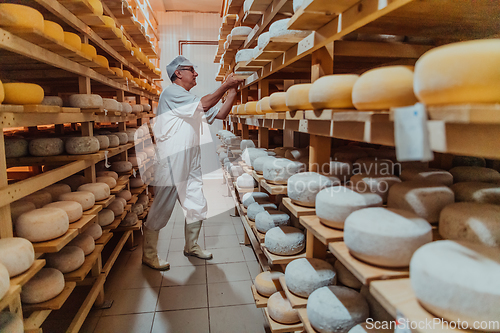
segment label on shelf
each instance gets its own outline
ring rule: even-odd
[[[410,161],[420,161],[424,162],[433,160],[433,153],[430,147],[429,136],[427,125],[427,114],[424,104],[418,103],[412,106],[397,108],[393,108],[394,116],[394,128],[396,151],[397,158],[399,162]]]

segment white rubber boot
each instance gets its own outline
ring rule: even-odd
[[[167,262],[159,258],[157,252],[157,245],[158,241],[159,231],[152,230],[145,227],[143,227],[143,250],[142,263],[154,269],[162,271],[170,269],[170,264]]]
[[[185,224],[185,241],[184,256],[194,256],[206,260],[212,259],[213,257],[211,253],[202,249],[197,243],[199,235],[201,229],[202,221],[198,221],[193,223]]]

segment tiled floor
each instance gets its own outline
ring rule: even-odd
[[[261,310],[255,307],[250,287],[255,276],[260,273],[260,267],[251,248],[239,244],[244,238],[244,231],[240,219],[229,216],[234,212],[233,199],[227,196],[227,188],[220,178],[204,181],[204,190],[209,206],[209,218],[204,222],[198,243],[212,252],[215,259],[209,261],[183,256],[184,236],[184,221],[181,209],[177,206],[171,219],[165,228],[161,231],[158,250],[161,257],[167,258],[171,266],[170,271],[162,272],[153,270],[141,264],[142,249],[140,245],[134,252],[122,251],[105,285],[106,300],[113,300],[112,308],[104,310],[92,310],[81,330],[86,333],[151,333],[206,333],[251,333],[270,332]],[[210,217],[212,211],[225,213]]]

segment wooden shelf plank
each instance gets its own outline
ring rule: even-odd
[[[306,258],[305,248],[304,251],[298,254],[289,256],[282,256],[274,254],[268,251],[264,244],[261,244],[261,248],[268,260],[271,265],[279,265],[283,264],[285,265],[292,261],[296,259],[302,258]]]
[[[142,225],[142,221],[140,219],[137,223],[131,226],[124,227],[120,227],[120,226],[116,228],[113,232],[122,232],[131,231],[129,230],[135,231],[140,230]]]
[[[112,231],[117,228],[123,219],[127,215],[127,211],[125,211],[119,216],[115,217],[115,220],[110,224],[101,228],[104,230],[112,230]]]
[[[276,185],[268,183],[265,179],[260,181],[262,182],[260,183],[261,187],[271,195],[287,194],[287,186],[285,185]]]
[[[264,178],[263,175],[258,174],[255,170],[252,170],[252,175],[255,180],[256,180],[259,185],[261,181],[265,179]]]
[[[102,236],[99,239],[95,240],[95,244],[97,245],[101,245],[105,246],[113,236],[114,234],[110,232],[103,232]]]
[[[328,246],[333,255],[361,282],[365,285],[367,285],[376,280],[381,280],[405,278],[409,276],[409,272],[408,268],[383,268],[367,264],[351,256],[347,247],[344,242],[331,242]]]
[[[282,200],[283,203],[295,217],[299,218],[303,216],[314,215],[315,213],[315,208],[305,207],[298,205],[293,203],[291,199],[285,196]]]
[[[21,290],[21,286],[16,284],[11,284],[7,292],[3,296],[0,300],[0,311],[2,311],[6,308],[19,297]]]
[[[126,185],[126,183],[121,183],[123,184],[118,184],[112,189],[111,190],[111,194],[115,195],[119,193],[124,189],[125,189]]]
[[[75,282],[83,281],[92,268],[94,266],[104,247],[104,245],[97,244],[93,252],[85,257],[85,261],[81,267],[75,271],[64,274],[65,281],[77,281]]]
[[[307,333],[317,333],[313,328],[311,325],[307,315],[307,309],[303,308],[299,309],[298,310],[298,314],[304,327],[304,331]]]
[[[68,231],[63,235],[55,239],[49,241],[33,243],[33,246],[36,253],[52,253],[57,252],[60,250],[78,235],[79,233],[77,229],[68,229]]]
[[[145,184],[140,187],[136,188],[131,188],[131,190],[130,190],[132,194],[140,194],[146,189],[148,185],[146,184]]]
[[[108,207],[111,202],[114,201],[115,197],[115,195],[110,195],[109,197],[105,199],[100,201],[96,201],[95,204],[98,205],[102,206],[104,208]]]
[[[299,221],[307,230],[307,232],[311,232],[314,236],[316,238],[322,243],[326,245],[332,242],[339,241],[343,241],[343,230],[339,230],[332,228],[326,226],[321,223],[319,219],[316,215],[310,215],[308,216],[304,216],[300,217]]]
[[[86,215],[95,215],[99,213],[103,208],[103,206],[101,205],[94,205],[93,207],[88,210],[84,211],[83,214]]]
[[[24,312],[40,311],[47,310],[59,310],[63,305],[73,291],[76,286],[76,282],[72,282],[66,281],[65,286],[63,290],[59,295],[52,299],[45,302],[34,304],[23,304],[22,307]]]
[[[264,308],[264,312],[269,324],[272,333],[285,333],[290,332],[301,331],[303,330],[303,326],[302,322],[300,322],[296,324],[290,324],[288,325],[279,323],[273,320],[269,315],[267,308]]]
[[[290,291],[286,285],[286,283],[285,276],[280,276],[279,279],[281,285],[285,293],[287,298],[291,304],[294,309],[304,308],[308,305],[307,304],[308,299],[306,298],[300,297],[294,294]]]
[[[258,188],[242,188],[238,186],[236,182],[235,181],[233,185],[237,192],[240,197],[247,193],[258,192]]]
[[[268,298],[263,296],[258,293],[254,285],[252,284],[251,288],[255,303],[257,308],[262,308],[267,307],[267,304]]]
[[[440,120],[449,123],[480,124],[500,124],[500,103],[496,104],[471,104],[457,105],[435,106],[428,106],[427,109],[429,116],[431,120]]]
[[[22,286],[41,270],[45,265],[45,259],[36,259],[30,268],[25,272],[16,276],[10,278],[10,281],[11,285],[18,285]]]
[[[96,221],[97,215],[89,214],[85,214],[78,221],[69,224],[69,228],[72,229],[77,229],[80,234],[82,233],[90,226]]]

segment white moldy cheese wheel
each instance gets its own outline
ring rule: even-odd
[[[352,101],[357,110],[388,110],[392,107],[397,107],[414,105],[417,101],[413,91],[413,67],[409,66],[388,66],[386,67],[376,68],[363,73],[355,83],[352,92]]]
[[[500,206],[491,204],[487,204],[467,202],[455,203],[445,207],[440,214],[439,225],[439,233],[444,239],[459,240],[467,241],[493,247],[500,247]]]
[[[310,31],[304,30],[289,30],[287,29],[290,18],[278,20],[271,24],[270,29],[269,27],[270,38],[277,37],[287,37],[297,39],[301,39],[307,37],[310,33]]]
[[[303,232],[299,229],[294,227],[286,226],[281,226],[270,229],[266,234],[265,239],[265,245],[268,251],[274,254],[281,255],[294,255],[300,253],[305,247],[305,236]]]
[[[251,140],[241,140],[240,145],[240,149],[243,150],[244,150],[248,148],[255,148],[255,145],[253,141]]]
[[[97,177],[111,177],[116,181],[117,181],[119,177],[117,173],[113,171],[100,171],[96,173]]]
[[[265,150],[258,148],[247,148],[243,151],[242,156],[243,161],[248,165],[248,166],[253,167],[253,163],[257,158],[261,157],[265,157],[269,156]]]
[[[330,227],[339,229],[343,229],[346,218],[352,213],[357,210],[369,207],[381,207],[383,203],[382,199],[379,195],[371,193],[359,193],[343,186],[337,186],[324,189],[317,194],[315,207],[316,209],[316,214],[322,223]]]
[[[314,329],[319,332],[347,332],[356,325],[365,322],[369,315],[369,308],[365,299],[357,292],[349,288],[340,286],[326,286],[316,290],[309,296],[307,306],[307,314],[311,324]]]
[[[358,75],[348,74],[338,74],[336,75],[326,75],[316,80],[312,85],[309,91],[309,102],[313,107],[313,109],[323,109],[327,108],[344,109],[350,109],[354,108],[352,101],[352,90],[355,83],[359,77]]]
[[[265,233],[272,228],[280,226],[289,225],[290,218],[289,215],[281,211],[270,209],[264,211],[257,214],[255,218],[255,225],[258,231],[262,233]]]
[[[104,135],[95,135],[94,138],[96,138],[98,140],[99,144],[99,150],[104,150],[108,148],[110,144],[110,142],[108,136]]]
[[[88,154],[95,153],[99,151],[99,141],[96,137],[85,136],[83,137],[72,137],[67,139],[65,144],[66,152],[69,154],[77,155],[80,154]]]
[[[7,138],[6,136],[5,141],[5,157],[7,158],[11,158],[22,157],[28,155],[28,142],[26,139],[18,138]]]
[[[242,167],[238,165],[231,165],[230,168],[229,172],[232,177],[237,177],[241,176],[244,172]]]
[[[2,299],[5,294],[6,294],[10,287],[10,277],[9,273],[7,269],[4,265],[0,263],[0,299]],[[1,325],[0,328],[1,330]]]
[[[76,192],[66,193],[59,196],[59,200],[62,201],[74,201],[79,203],[82,207],[83,211],[87,210],[93,207],[95,203],[95,197],[93,193],[89,191],[78,191]]]
[[[500,58],[500,39],[489,39],[455,43],[435,48],[425,53],[417,62],[415,67],[414,90],[419,100],[424,104],[432,105],[479,103],[500,103],[500,75],[498,59]]]
[[[131,163],[127,161],[115,161],[117,162],[112,162],[111,169],[116,172],[119,173],[123,173],[132,170],[132,163]]]
[[[257,45],[259,49],[263,49],[269,42],[270,38],[270,33],[268,32],[263,32],[265,33],[261,33],[258,38]]]
[[[85,108],[99,108],[103,107],[103,101],[101,96],[96,94],[72,94],[74,95],[70,95],[69,100],[70,105],[74,107]]]
[[[81,175],[73,175],[59,182],[62,183],[66,184],[70,186],[72,191],[76,191],[78,187],[86,182],[85,177]],[[58,198],[53,198],[56,199]]]
[[[74,246],[76,246],[82,249],[85,255],[86,256],[93,252],[95,248],[95,242],[93,237],[89,235],[85,234],[81,234],[77,236],[67,245]]]
[[[414,253],[410,265],[410,275],[412,288],[421,305],[427,310],[437,317],[456,322],[459,320],[468,324],[472,328],[475,321],[497,321],[500,317],[500,258],[500,249],[464,242],[458,242],[445,240],[433,242],[422,247]],[[497,331],[499,328],[490,328],[485,331]]]
[[[103,107],[109,111],[119,111],[120,107],[120,103],[114,99],[107,98],[103,98]]]
[[[114,201],[109,204],[107,208],[113,211],[115,216],[118,216],[122,214],[124,210],[124,206],[122,202],[118,200],[115,199]]]
[[[255,179],[250,175],[245,173],[243,174],[237,178],[236,183],[238,187],[243,188],[253,188],[257,186]]]
[[[21,302],[28,304],[32,304],[44,302],[58,296],[63,290],[65,286],[64,276],[59,270],[52,268],[43,268],[23,286],[21,293]]]
[[[132,195],[130,191],[126,190],[123,190],[117,194],[117,198],[118,197],[124,198],[127,202],[128,201],[132,198]]]
[[[53,184],[46,187],[42,190],[50,193],[53,200],[57,200],[61,194],[67,193],[71,192],[71,187],[66,184],[62,184],[58,183],[60,184]]]
[[[336,284],[336,273],[332,265],[324,260],[312,258],[301,258],[292,261],[286,266],[285,275],[286,285],[290,292],[301,297],[307,298],[315,290],[322,287]]]
[[[22,318],[17,314],[15,313],[8,312],[4,311],[6,312],[0,312],[0,331],[2,332],[15,333],[23,333],[24,331],[24,326]]]
[[[276,159],[276,160],[268,162],[264,164],[263,176],[266,181],[276,184],[287,184],[289,178],[294,175],[300,172],[305,171],[305,165],[299,162],[293,161],[286,159]]]
[[[440,213],[444,207],[454,202],[454,194],[452,190],[444,185],[433,183],[418,181],[408,181],[395,184],[390,188],[386,207],[406,210],[414,213],[431,223],[438,222]]]
[[[18,217],[22,214],[30,211],[36,209],[36,207],[34,203],[28,201],[24,201],[21,200],[13,202],[10,205],[11,216],[11,220],[15,223]]]
[[[120,145],[120,141],[117,135],[111,134],[109,134],[105,136],[107,136],[109,141],[109,147],[113,148],[114,147],[118,147]]]
[[[313,84],[295,84],[288,89],[286,93],[286,106],[291,110],[313,110],[314,108],[309,102],[309,92]]]
[[[298,310],[292,308],[292,306],[286,296],[284,291],[280,291],[275,293],[269,297],[267,304],[267,309],[270,317],[275,321],[284,324],[292,324],[300,322],[300,319],[298,315]]]
[[[98,214],[98,222],[101,227],[103,227],[109,225],[114,222],[115,216],[113,211],[109,209],[102,209]]]
[[[124,145],[124,144],[128,143],[129,138],[127,133],[125,132],[118,132],[113,134],[119,138],[119,143],[120,145]]]
[[[252,32],[252,28],[251,27],[243,26],[239,26],[241,27],[236,27],[232,29],[230,34],[233,36],[247,36]]]
[[[69,225],[69,221],[68,216],[65,211],[59,208],[41,208],[23,214],[18,218],[15,224],[16,234],[21,237],[25,238],[32,242],[41,242],[50,240],[62,236],[68,231]]]
[[[287,184],[287,193],[292,202],[302,206],[311,207],[315,207],[316,195],[325,188],[340,185],[340,180],[335,177],[327,177],[314,172],[304,172],[293,175],[289,178]]]
[[[59,138],[42,138],[38,139],[34,139],[29,142],[29,153],[34,156],[54,156],[62,154],[64,151],[64,142]]]
[[[363,285],[342,263],[338,260],[334,263],[334,268],[337,274],[337,278],[338,282],[347,287],[349,287],[355,289],[360,289]]]
[[[73,271],[81,267],[85,261],[85,257],[84,253],[82,249],[76,246],[65,246],[59,251],[55,253],[48,253],[45,255],[46,263],[46,267],[53,268],[57,269],[63,273],[68,273]]]
[[[96,178],[96,182],[99,183],[103,183],[107,184],[110,188],[111,189],[115,187],[116,186],[116,182],[115,178],[114,178],[110,176],[100,176]]]
[[[18,237],[9,237],[0,239],[0,253],[2,254],[0,257],[0,263],[4,265],[7,269],[10,277],[12,277],[22,273],[29,269],[33,263],[35,258],[34,248],[31,242],[24,238]]]
[[[84,184],[79,187],[77,191],[88,191],[93,193],[95,198],[95,201],[98,201],[106,199],[110,196],[110,187],[105,183],[87,183],[89,184]]]
[[[136,188],[140,187],[144,185],[144,181],[139,177],[131,177],[129,180],[130,187],[132,188]]]
[[[56,202],[50,203],[44,206],[44,208],[59,208],[65,211],[68,216],[69,223],[75,222],[77,221],[82,217],[83,213],[83,209],[81,204],[75,201],[58,201]]]
[[[250,220],[255,221],[256,215],[261,212],[263,212],[266,210],[271,210],[269,209],[277,210],[277,206],[275,204],[268,202],[264,202],[260,203],[256,202],[249,205],[247,209],[247,215]]]
[[[260,203],[269,202],[269,196],[267,193],[259,192],[251,192],[249,193],[245,193],[242,198],[242,202],[245,208],[248,208],[249,205],[255,202]]]
[[[283,112],[290,111],[286,103],[286,92],[276,92],[270,95],[269,104],[273,112]]]
[[[476,182],[460,182],[455,184],[450,187],[454,193],[456,202],[468,202],[487,203],[500,205],[500,185],[488,183]],[[12,205],[11,208],[12,211]]]
[[[255,287],[258,293],[263,296],[268,297],[277,292],[282,290],[282,287],[279,281],[279,277],[285,275],[281,272],[275,271],[268,271],[258,274],[255,278]]]
[[[417,180],[433,182],[449,186],[453,185],[453,176],[451,173],[444,170],[428,168],[424,169],[405,169],[401,171],[400,178],[404,181]]]
[[[470,181],[481,182],[500,182],[500,173],[493,169],[483,167],[469,166],[459,166],[451,169],[450,168],[450,172],[453,176],[455,182],[466,182]]]
[[[102,235],[102,230],[101,226],[97,223],[94,223],[84,231],[83,234],[90,235],[95,240],[99,239]]]
[[[350,252],[353,256],[365,262],[379,266],[390,267],[407,267],[414,252],[421,246],[432,241],[432,227],[427,221],[413,213],[399,209],[388,209],[379,207],[358,210],[347,217],[344,228],[344,241]]]
[[[24,197],[22,200],[25,201],[32,202],[36,207],[37,208],[41,208],[52,201],[52,197],[50,193],[46,191],[42,190],[41,190]]]
[[[387,202],[388,193],[390,189],[390,187],[397,183],[399,183],[402,181],[398,177],[390,175],[385,176],[371,175],[361,174],[357,174],[350,177],[351,184],[351,188],[356,191],[362,193],[370,192],[371,193],[377,194],[382,198],[384,203]]]

